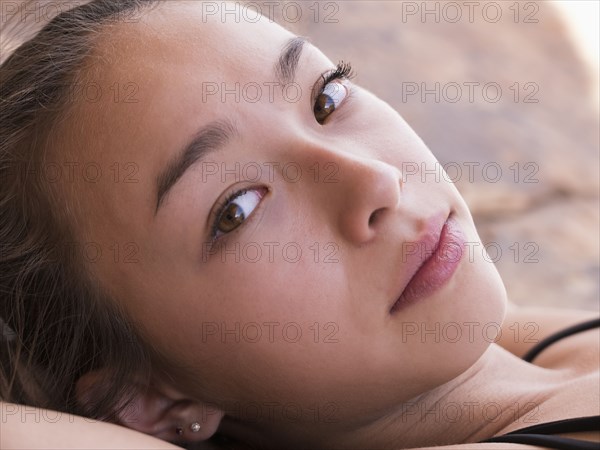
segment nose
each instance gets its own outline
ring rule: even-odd
[[[402,175],[399,169],[382,161],[373,159],[359,159],[355,157],[351,159],[341,158],[338,162],[340,166],[340,184],[338,192],[339,224],[340,233],[348,240],[360,244],[366,243],[373,239],[378,231],[382,230],[385,221],[390,219],[399,208],[401,197],[401,191]]]
[[[315,201],[324,209],[323,214],[331,220],[343,239],[358,245],[362,245],[374,239],[376,235],[384,230],[386,222],[393,218],[400,208],[402,185],[402,172],[396,167],[380,160],[345,152],[328,152],[327,159],[329,167],[335,167],[335,171],[328,183],[318,183]]]

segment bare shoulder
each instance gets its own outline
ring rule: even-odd
[[[526,306],[518,306],[509,303],[501,337],[497,343],[504,348],[517,356],[521,357],[537,344],[549,336],[572,326],[600,317],[597,312],[573,309],[553,308]],[[547,368],[572,370],[580,374],[587,373],[598,369],[600,348],[600,328],[595,328],[574,334],[559,340],[542,351],[535,359],[534,364]]]
[[[427,447],[422,447],[411,449],[409,450],[547,450],[547,447],[542,447],[534,445],[507,443],[473,443],[469,444],[460,444],[443,446]],[[577,433],[568,433],[558,434],[554,436],[569,438],[593,442],[600,442],[600,432],[579,432]]]
[[[500,443],[474,443],[472,444],[464,444],[444,446],[428,447],[421,447],[409,450],[547,450],[547,447],[542,447],[522,444]]]
[[[597,373],[600,368],[600,328],[596,327],[591,329],[573,334],[554,343],[545,349],[535,358],[534,363],[539,366],[547,368],[567,370],[575,375],[587,375],[591,373]]]

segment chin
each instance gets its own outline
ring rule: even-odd
[[[480,343],[477,347],[481,346],[483,351],[492,344],[495,337],[493,332],[498,331],[503,322],[506,315],[508,297],[505,286],[494,264],[483,259],[475,264],[476,268],[474,271],[472,285],[471,294],[469,299],[470,305],[466,305],[473,322],[479,323],[479,331],[475,336],[474,343]],[[486,329],[486,334],[482,331]]]
[[[447,323],[454,322],[460,325],[462,334],[460,342],[445,349],[453,356],[447,359],[450,371],[454,375],[458,375],[474,364],[498,338],[497,334],[505,318],[507,306],[507,293],[503,282],[494,264],[483,259],[474,258],[473,262],[469,262],[468,257],[460,271],[455,274],[459,276],[455,288],[454,301],[446,302],[443,311],[443,322]]]
[[[459,219],[468,237],[468,241],[472,243],[474,249],[472,257],[467,250],[461,279],[461,291],[465,293],[463,299],[464,315],[474,321],[482,323],[493,323],[502,324],[506,315],[508,299],[506,288],[496,267],[485,251],[469,210],[463,200],[459,209]]]

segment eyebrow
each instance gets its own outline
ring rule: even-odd
[[[155,216],[169,191],[185,173],[191,166],[205,158],[211,153],[218,151],[228,143],[232,136],[237,134],[237,130],[231,122],[227,121],[215,121],[201,128],[184,148],[166,167],[157,177],[157,201],[156,205]]]
[[[165,169],[159,173],[156,179],[157,193],[155,216],[163,203],[165,198],[170,190],[183,176],[190,167],[206,158],[209,154],[219,151],[230,141],[233,136],[239,134],[237,128],[229,121],[215,121],[201,128],[176,156],[167,164]],[[294,82],[297,69],[304,45],[308,40],[304,37],[293,37],[285,44],[274,68],[275,75],[282,85],[286,85]]]
[[[284,47],[278,61],[275,66],[275,73],[281,84],[286,85],[294,82],[296,72],[298,65],[304,46],[307,42],[307,38],[299,36],[290,39]]]

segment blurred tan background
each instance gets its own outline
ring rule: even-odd
[[[303,18],[296,24],[292,6],[274,19],[296,32],[309,37],[335,64],[341,59],[352,62],[359,76],[354,80],[390,103],[419,134],[445,168],[469,204],[482,239],[505,282],[509,296],[516,304],[582,308],[599,311],[599,134],[597,70],[592,65],[594,43],[577,41],[577,37],[590,35],[583,22],[576,23],[574,35],[570,16],[553,2],[474,2],[471,12],[465,2],[340,1],[319,3],[319,16],[312,0],[302,3]],[[574,17],[586,17],[585,5],[577,5]],[[422,83],[433,92],[422,98]],[[467,83],[473,83],[472,104]],[[436,81],[439,85],[439,99],[435,99]],[[420,92],[410,95],[416,84]],[[455,85],[462,87],[462,97]]]

